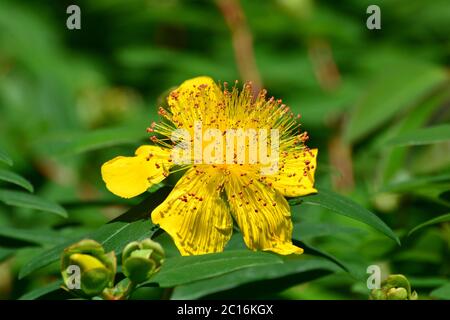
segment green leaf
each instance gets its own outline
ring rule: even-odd
[[[141,126],[137,125],[135,126],[131,126],[111,128],[104,128],[86,132],[82,132],[60,135],[53,137],[48,137],[38,141],[36,148],[41,151],[44,150],[52,154],[59,156],[64,156],[73,155],[109,147],[127,144],[134,145],[148,136],[148,134],[145,129],[145,125]]]
[[[299,241],[301,242],[297,243],[298,240],[294,239],[294,244],[298,245],[303,248],[304,248],[306,253],[312,255],[327,259],[342,268],[343,271],[349,272],[351,271],[349,267],[339,259],[334,256],[333,255],[323,251],[312,245],[304,241]]]
[[[449,214],[445,214],[434,218],[420,224],[409,231],[408,236],[409,236],[413,233],[423,228],[431,225],[440,223],[445,222],[449,222],[450,220],[450,212]]]
[[[430,296],[436,298],[446,300],[450,300],[450,282],[448,282],[448,283],[434,290],[430,293]]]
[[[39,255],[34,257],[27,263],[23,266],[19,273],[19,277],[20,279],[26,276],[32,272],[58,260],[63,250],[70,245],[76,242],[86,238],[92,239],[102,244],[107,252],[114,251],[118,254],[120,254],[124,246],[131,241],[141,240],[147,237],[151,237],[155,231],[154,225],[151,222],[149,218],[145,220],[140,220],[132,223],[124,222],[115,222],[104,225],[97,230],[89,234],[66,241],[46,251]]]
[[[446,141],[450,141],[450,125],[446,124],[442,125],[438,125],[430,127],[425,128],[421,128],[416,130],[403,133],[391,139],[387,142],[387,146],[404,146],[423,145],[437,143]]]
[[[443,278],[435,277],[408,277],[409,282],[410,281],[412,289],[413,288],[435,288],[439,286],[445,285],[447,283],[447,279]]]
[[[19,273],[19,278],[21,279],[29,274],[58,260],[63,250],[70,245],[82,239],[89,238],[97,241],[102,244],[107,252],[114,250],[116,254],[120,254],[124,246],[131,241],[137,241],[152,236],[158,229],[152,224],[148,215],[158,204],[155,200],[155,196],[151,196],[116,219],[102,226],[95,231],[87,234],[83,236],[79,236],[53,247],[34,257],[23,266]],[[136,220],[142,217],[146,218],[131,222],[129,222],[132,218]]]
[[[351,118],[347,129],[346,136],[349,141],[355,142],[361,139],[404,110],[412,106],[426,94],[446,80],[446,73],[441,69],[436,67],[414,62],[395,65],[391,71],[386,71],[386,67],[373,85],[369,89],[362,98]]]
[[[30,192],[34,192],[33,186],[30,184],[31,183],[21,176],[13,172],[8,170],[0,169],[0,180],[6,181],[15,184],[24,188]]]
[[[49,293],[56,291],[61,288],[62,284],[63,284],[62,280],[58,280],[58,281],[53,282],[43,286],[37,288],[25,294],[18,298],[18,300],[34,300],[39,298]]]
[[[18,191],[4,190],[0,190],[0,201],[1,201],[8,205],[39,210],[56,214],[62,217],[66,218],[68,217],[67,213],[65,209],[59,205],[55,203],[40,197],[27,193]]]
[[[300,275],[305,274],[311,271],[319,271],[335,272],[341,269],[333,263],[323,258],[311,256],[303,254],[299,256],[289,257],[283,257],[283,263],[272,264],[252,267],[239,270],[213,278],[194,282],[176,287],[172,297],[174,299],[195,299],[210,294],[239,287],[246,284],[250,284],[261,281],[273,280],[273,282],[278,282],[280,278],[291,276],[292,285],[297,284],[302,282]],[[305,281],[310,281],[313,277],[307,276]]]
[[[17,249],[6,248],[0,247],[0,263],[11,256],[12,255],[13,255],[16,250]]]
[[[161,182],[156,184],[155,184],[150,187],[150,188],[146,191],[150,193],[154,193],[156,192],[165,186],[165,184]]]
[[[383,187],[381,191],[386,192],[400,192],[413,191],[422,188],[429,188],[430,185],[450,182],[450,174],[438,174],[440,175],[413,177],[407,180],[389,184],[389,185]]]
[[[189,256],[168,258],[161,269],[161,271],[150,281],[158,283],[162,287],[171,287],[195,281],[214,277],[237,270],[254,266],[272,264],[276,263],[281,264],[282,262],[281,258],[271,253],[258,252],[254,252],[247,250],[232,250],[219,253],[209,254],[197,256]]]
[[[61,244],[54,246],[47,250],[42,253],[35,256],[22,266],[19,272],[19,280],[25,277],[31,273],[52,263],[58,260],[61,254],[65,248],[78,241],[79,241],[85,237],[79,237],[69,240]]]
[[[8,164],[10,166],[14,165],[13,164],[13,160],[10,157],[4,150],[0,148],[0,162],[2,162]]]
[[[362,222],[370,226],[384,234],[395,241],[400,245],[400,241],[397,235],[379,218],[373,213],[348,198],[328,190],[320,189],[318,194],[311,195],[304,197],[294,198],[289,200],[290,205],[297,205],[301,203],[313,205],[318,205],[333,211],[337,213]]]
[[[114,251],[118,254],[120,254],[125,245],[132,241],[139,241],[152,236],[157,230],[149,218],[137,221],[131,223],[125,222],[116,222],[105,225],[109,227],[102,228],[91,234],[91,238],[101,243],[107,252]]]
[[[8,227],[4,227],[0,226],[0,236],[18,240],[25,241],[32,243],[41,244],[45,245],[46,244],[55,244],[60,243],[68,239],[64,237],[58,233],[52,230],[44,229],[40,230],[34,229],[21,229]]]
[[[319,249],[316,247],[311,245],[309,241],[313,239],[318,237],[329,236],[334,236],[338,234],[361,234],[359,235],[366,233],[363,230],[351,227],[346,227],[337,225],[320,223],[305,222],[302,222],[294,224],[293,239],[295,244],[295,240],[300,242],[299,246],[305,249],[306,253],[325,258],[333,262],[341,267],[344,271],[350,272],[350,268],[345,264],[341,261],[332,255]]]
[[[418,248],[411,249],[399,252],[394,256],[393,255],[392,260],[396,262],[415,263],[426,263],[438,265],[442,263],[440,254],[438,252],[430,250],[426,250]]]
[[[307,222],[302,222],[294,224],[293,236],[296,240],[301,241],[313,238],[325,236],[333,236],[339,234],[364,233],[364,231],[356,228],[350,227],[346,227],[337,225],[321,223]]]
[[[408,148],[395,148],[389,149],[385,148],[387,142],[394,137],[408,131],[412,131],[425,126],[429,122],[433,115],[439,107],[446,103],[450,96],[450,90],[445,90],[445,88],[427,98],[424,102],[419,104],[414,112],[411,112],[401,119],[394,125],[379,134],[375,139],[376,143],[374,146],[377,150],[376,152],[382,151],[386,159],[380,163],[383,171],[382,181],[391,181],[394,176],[403,168],[409,152]]]

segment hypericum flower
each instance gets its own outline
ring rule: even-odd
[[[152,221],[170,234],[182,255],[195,255],[222,251],[232,235],[233,217],[242,232],[246,244],[249,249],[271,251],[285,255],[294,253],[301,254],[304,250],[294,245],[291,240],[293,226],[290,215],[290,208],[285,197],[303,196],[317,191],[313,188],[317,149],[308,149],[304,143],[308,138],[306,132],[301,132],[297,119],[281,101],[273,98],[267,99],[265,90],[260,91],[257,97],[253,97],[251,83],[246,83],[240,91],[236,85],[229,92],[226,82],[221,89],[210,77],[198,77],[187,81],[168,95],[168,107],[158,109],[163,121],[146,130],[159,134],[150,138],[156,145],[145,145],[138,148],[134,157],[118,157],[105,163],[102,167],[102,175],[107,187],[112,193],[125,198],[137,196],[153,185],[160,182],[172,172],[182,169],[186,171],[164,202],[151,213]],[[244,144],[234,144],[242,135],[231,137],[232,147],[223,145],[216,132],[228,139],[228,132],[239,129],[256,132],[271,131],[279,134],[247,137]],[[272,173],[263,172],[269,165],[261,163],[261,157],[252,162],[247,160],[256,152],[261,156],[266,156],[267,149],[260,146],[273,146],[269,167],[276,168]],[[183,161],[183,165],[176,165],[174,160],[183,149],[192,161]],[[252,139],[260,140],[259,150],[250,149]],[[184,140],[180,138],[180,130],[184,133]],[[195,150],[188,150],[193,142]],[[227,153],[227,161],[222,161]],[[245,160],[240,159],[243,153]]]

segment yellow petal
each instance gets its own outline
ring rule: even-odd
[[[301,196],[318,192],[314,187],[314,176],[317,165],[316,163],[318,150],[316,149],[311,149],[311,150],[288,152],[290,153],[280,153],[279,168],[278,173],[273,175],[267,175],[266,180],[268,184],[280,192],[283,196],[292,197]]]
[[[138,195],[144,192],[154,184],[161,182],[168,174],[170,167],[170,150],[155,146],[146,145],[138,148],[135,153],[137,155],[133,157],[127,157],[119,156],[103,164],[101,169],[102,177],[106,184],[106,187],[113,193],[121,197],[130,198]]]
[[[219,108],[218,100],[222,93],[220,89],[210,77],[202,76],[185,81],[175,90],[171,92],[168,98],[168,103],[172,116],[172,122],[179,128],[183,127],[187,129],[191,128],[195,121],[202,120],[204,125],[209,125],[209,122],[213,117],[217,117],[217,112]]]
[[[286,200],[279,192],[268,187],[250,175],[241,176],[231,175],[229,181],[225,185],[227,196],[233,216],[237,222],[242,233],[246,244],[250,249],[272,251],[283,255],[303,253],[303,249],[293,245],[291,239],[293,226],[290,215],[290,208]]]
[[[195,255],[218,252],[221,252],[231,236],[232,232],[232,219],[228,209],[225,203],[221,198],[219,188],[222,182],[223,177],[214,170],[210,169],[203,170],[191,167],[179,181],[166,200],[152,212],[152,219],[153,223],[158,224],[171,236],[182,255]]]

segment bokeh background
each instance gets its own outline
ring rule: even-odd
[[[420,128],[450,122],[449,66],[450,62],[450,7],[447,0],[338,1],[298,0],[244,0],[192,1],[170,0],[21,1],[1,0],[0,5],[0,146],[14,161],[13,169],[33,183],[35,194],[60,204],[70,213],[68,219],[0,202],[0,298],[13,299],[58,277],[58,265],[54,264],[18,281],[17,274],[22,265],[55,241],[52,235],[80,234],[106,223],[140,199],[124,201],[108,193],[100,177],[100,164],[115,156],[130,154],[149,137],[144,129],[157,118],[157,110],[168,90],[186,79],[206,74],[220,81],[250,80],[290,106],[295,113],[300,113],[303,128],[310,133],[309,147],[319,147],[318,187],[332,189],[349,197],[374,212],[402,237],[402,246],[361,224],[313,206],[293,207],[293,218],[317,228],[309,236],[310,243],[345,263],[352,270],[290,282],[289,286],[268,286],[265,291],[215,292],[211,297],[263,297],[297,299],[368,299],[364,279],[367,265],[379,264],[385,274],[402,273],[408,277],[421,298],[450,298],[449,276],[450,272],[450,224],[442,223],[425,228],[407,237],[408,231],[422,222],[450,211],[450,141],[411,147],[395,146],[389,141],[400,134]],[[66,9],[72,3],[81,7],[81,30],[68,30]],[[368,30],[366,9],[372,3],[381,7],[381,30]],[[156,294],[151,290],[140,293],[139,298],[152,298]],[[0,181],[0,189],[16,189],[4,181]],[[48,238],[42,237],[42,230],[47,230]]]

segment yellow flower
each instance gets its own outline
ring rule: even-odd
[[[306,132],[300,132],[298,120],[281,101],[273,98],[267,99],[265,89],[254,98],[251,85],[247,82],[240,91],[236,85],[229,91],[226,83],[220,88],[208,77],[199,77],[186,81],[169,95],[167,108],[160,108],[159,113],[164,119],[147,130],[158,133],[151,140],[159,145],[140,146],[133,157],[118,157],[105,163],[102,167],[102,176],[108,189],[116,195],[126,198],[137,196],[153,185],[160,182],[172,172],[186,169],[185,173],[164,202],[151,213],[152,221],[170,234],[182,255],[196,255],[222,251],[231,237],[234,219],[242,232],[246,245],[253,250],[273,251],[279,254],[301,254],[304,250],[292,244],[292,224],[289,205],[285,197],[300,196],[316,192],[314,188],[314,174],[316,167],[317,149],[308,149],[304,143],[308,138]],[[216,141],[209,141],[205,135],[208,129],[216,129],[228,137],[227,131],[253,129],[279,132],[279,136],[258,137],[267,146],[279,140],[279,145],[272,152],[269,167],[275,165],[275,170],[268,174],[263,172],[268,166],[259,159],[255,162],[247,161],[256,150],[249,149],[250,136],[244,145],[233,145],[231,161],[216,161],[225,157],[225,147]],[[200,152],[210,151],[213,156],[199,163],[196,151],[188,154],[192,161],[180,165],[174,161],[175,142],[173,133],[181,129],[192,139],[183,142],[195,144],[198,139],[203,139]],[[244,147],[245,162],[237,159],[237,153]],[[203,136],[198,138],[198,129]],[[232,137],[233,143],[239,138]]]

